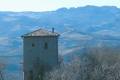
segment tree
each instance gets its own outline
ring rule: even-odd
[[[59,68],[55,68],[53,71],[46,73],[46,77],[45,75],[44,80],[119,80],[120,78],[120,49],[107,47],[95,47],[91,48],[88,48],[86,52],[85,54],[84,52],[84,56],[80,57],[76,57],[72,62],[65,64],[61,64]]]
[[[4,80],[3,72],[5,67],[5,65],[2,61],[1,59],[0,64],[0,80]]]

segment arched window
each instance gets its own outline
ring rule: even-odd
[[[46,41],[44,44],[44,49],[48,49],[48,43]]]

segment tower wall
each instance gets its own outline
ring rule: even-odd
[[[23,45],[24,51],[24,56],[23,54],[24,60],[24,65],[23,63],[24,71],[24,80],[34,80],[36,75],[37,75],[39,70],[37,70],[41,67],[44,68],[45,71],[49,70],[58,64],[58,37],[56,36],[40,36],[38,37],[33,36],[29,37],[24,37],[23,44],[24,42],[24,47]],[[29,76],[32,75],[32,77]],[[32,78],[34,79],[29,79]]]

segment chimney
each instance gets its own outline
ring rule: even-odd
[[[54,28],[52,28],[52,33],[54,33]]]

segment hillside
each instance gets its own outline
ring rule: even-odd
[[[86,47],[91,47],[98,46],[96,47],[104,46],[115,47],[119,48],[120,42],[120,9],[112,6],[105,6],[101,7],[93,6],[84,6],[86,7],[70,8],[71,9],[63,8],[59,9],[55,11],[43,12],[0,12],[0,51],[1,61],[7,61],[4,63],[7,63],[7,72],[12,72],[12,75],[14,75],[18,76],[21,69],[20,68],[21,64],[20,63],[22,60],[21,55],[22,57],[22,42],[21,35],[25,34],[26,33],[40,28],[44,28],[50,30],[53,26],[55,29],[55,31],[59,32],[61,36],[60,35],[59,44],[59,54],[65,55],[64,56],[64,60],[66,61],[70,61],[72,57],[72,56],[77,55],[79,55],[78,56],[86,51]]]
[[[95,45],[99,46],[105,43],[105,44],[109,44],[113,46],[115,46],[119,44],[120,34],[120,27],[119,29],[120,21],[120,9],[117,8],[112,6],[105,6],[101,7],[91,6],[85,6],[87,7],[69,8],[71,9],[63,8],[59,9],[55,11],[43,12],[0,12],[0,55],[4,56],[13,55],[21,55],[22,51],[22,39],[19,37],[23,34],[36,29],[41,28],[46,28],[50,30],[53,27],[55,27],[55,30],[61,34],[60,41],[60,51],[61,49],[63,50],[64,48],[64,52],[60,52],[63,54],[69,53],[69,50],[71,50],[70,52],[78,50],[82,48],[87,45],[88,46]]]

